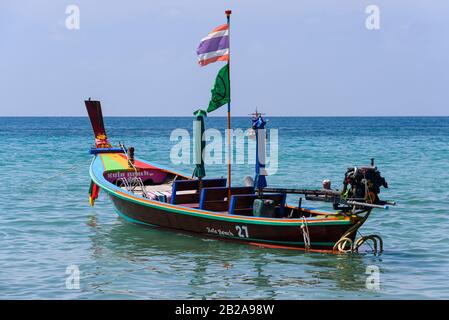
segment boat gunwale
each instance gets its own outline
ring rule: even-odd
[[[135,195],[131,192],[123,190],[105,179],[104,173],[109,172],[116,172],[121,170],[105,170],[105,166],[102,157],[103,153],[94,156],[90,166],[89,173],[93,182],[108,193],[118,197],[146,207],[155,208],[164,211],[169,211],[174,213],[191,215],[202,218],[250,224],[258,224],[278,226],[301,226],[304,222],[304,218],[269,218],[224,214],[206,210],[184,207],[143,198]],[[305,218],[308,225],[349,225],[354,223],[352,219],[348,217],[336,218],[309,218]],[[139,161],[157,168],[183,177],[187,177],[187,175],[179,173],[158,164],[145,161],[139,160]],[[101,164],[102,168],[97,167]]]

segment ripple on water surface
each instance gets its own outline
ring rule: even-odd
[[[449,178],[448,146],[449,118],[273,118],[269,122],[269,128],[279,128],[280,159],[277,174],[268,178],[269,184],[318,188],[324,178],[331,178],[334,187],[339,186],[347,166],[368,162],[373,156],[391,187],[381,192],[383,197],[397,200],[399,205],[387,211],[375,211],[360,232],[380,234],[384,238],[385,253],[379,256],[369,254],[333,255],[264,249],[196,237],[132,225],[117,217],[107,197],[102,193],[94,208],[89,207],[87,198],[89,157],[86,151],[93,141],[87,118],[0,118],[0,137],[7,152],[0,154],[2,207],[0,218],[1,261],[0,298],[92,298],[103,299],[118,298],[141,299],[147,298],[178,299],[187,298],[310,299],[333,298],[449,298],[449,283],[447,276],[449,265],[449,219],[447,212],[449,193],[445,185]],[[173,128],[191,128],[191,118],[106,118],[106,124],[115,143],[119,140],[135,146],[138,157],[169,165],[170,133]],[[80,266],[80,290],[66,290],[66,269],[70,264]],[[380,270],[380,290],[370,290],[366,288],[367,272],[373,265]],[[239,181],[254,170],[250,165],[235,165],[232,181]],[[227,121],[220,118],[210,118],[205,125],[222,129]],[[221,165],[207,166],[208,176],[225,174]],[[246,129],[250,124],[247,118],[235,118],[234,127]],[[190,172],[191,166],[181,165],[178,170]]]

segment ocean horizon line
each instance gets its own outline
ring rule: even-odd
[[[448,118],[449,115],[362,115],[321,115],[317,116],[309,115],[265,115],[266,117],[271,118],[340,118]],[[107,118],[193,118],[193,115],[151,115],[109,115],[103,117]],[[80,115],[0,115],[0,118],[88,118],[88,116]],[[248,114],[249,115],[233,115],[232,118],[247,118],[252,115]],[[207,116],[210,118],[227,118],[227,116],[225,115],[216,116],[216,115]]]

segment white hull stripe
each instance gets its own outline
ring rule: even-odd
[[[226,36],[230,35],[229,34],[228,30],[223,30],[225,31],[219,31],[210,33],[210,34],[202,39],[201,38],[201,42],[214,38],[219,37]]]
[[[229,54],[229,48],[227,49],[219,50],[206,53],[198,55],[198,59],[201,61],[202,60],[206,60],[212,58]]]

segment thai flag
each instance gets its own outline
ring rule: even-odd
[[[229,61],[229,33],[228,24],[224,24],[212,30],[206,37],[202,39],[199,46],[197,50],[199,64],[202,66],[218,61]]]

